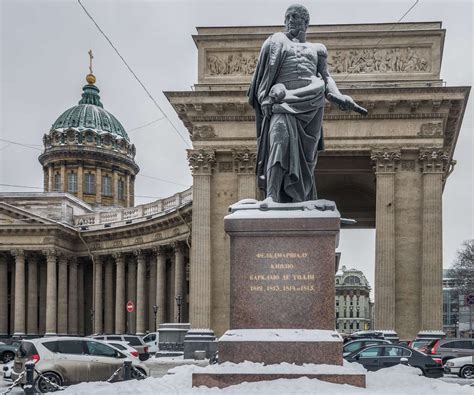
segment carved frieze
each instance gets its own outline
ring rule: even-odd
[[[443,173],[447,170],[449,161],[449,156],[447,152],[441,149],[437,148],[428,148],[424,149],[420,149],[419,160],[423,172],[443,172]]]
[[[401,155],[400,151],[396,150],[391,150],[385,149],[387,150],[373,151],[371,154],[371,159],[374,165],[375,172],[392,172],[396,170],[400,161]]]
[[[218,163],[218,171],[221,172],[233,172],[233,163],[228,161],[221,161],[219,162]]]
[[[209,125],[197,125],[193,127],[192,139],[194,140],[198,140],[209,139],[216,137],[213,126]]]
[[[420,127],[420,131],[417,134],[418,136],[423,137],[442,137],[442,123],[440,122],[431,122],[427,123],[423,123]]]
[[[408,47],[406,48],[355,49],[335,50],[329,50],[328,63],[333,74],[346,73],[365,73],[418,72],[430,72],[430,48],[414,48]]]
[[[232,152],[234,163],[234,171],[238,173],[255,173],[256,156],[256,152],[253,152],[248,149],[233,149]]]
[[[200,149],[202,150],[187,150],[188,156],[188,162],[193,174],[210,174],[216,163],[216,158],[214,150],[206,150]]]
[[[377,49],[371,48],[333,49],[329,48],[328,64],[333,74],[348,73],[412,73],[431,72],[430,59],[430,47],[421,47],[415,48],[411,47],[401,48],[397,47],[395,48],[381,48]],[[258,51],[216,52],[207,53],[206,66],[206,74],[213,76],[227,75],[244,76],[252,75],[256,67],[258,59]]]
[[[244,51],[242,52],[213,52],[207,54],[207,65],[206,69],[208,74],[213,75],[240,75],[244,76],[253,74],[258,60],[258,53],[253,51]]]

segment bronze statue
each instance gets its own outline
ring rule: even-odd
[[[353,110],[363,114],[368,112],[355,103],[352,98],[340,92],[327,69],[327,51],[325,45],[306,42],[306,32],[309,22],[309,12],[303,5],[292,5],[287,10],[285,16],[285,32],[275,33],[266,40],[261,49],[256,69],[248,92],[249,102],[256,111],[257,141],[257,180],[259,188],[263,190],[266,198],[280,203],[299,202],[317,199],[314,174],[318,152],[324,150],[322,124],[325,99],[335,102],[344,111]]]

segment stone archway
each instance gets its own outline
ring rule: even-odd
[[[328,104],[325,110],[325,133],[326,151],[320,158],[316,172],[319,197],[336,200],[344,217],[359,219],[359,227],[376,227],[375,312],[375,328],[380,329],[396,329],[401,339],[414,338],[420,329],[442,329],[442,192],[452,168],[454,150],[469,92],[469,87],[445,87],[439,79],[445,32],[437,22],[398,24],[370,24],[335,26],[309,26],[308,41],[324,41],[329,51],[328,61],[340,88],[370,110],[368,117],[344,113]],[[227,329],[229,316],[229,269],[228,241],[223,230],[223,220],[229,205],[242,198],[256,196],[253,168],[256,150],[254,116],[245,95],[253,70],[255,60],[262,43],[276,27],[198,28],[198,34],[193,37],[198,48],[198,81],[193,92],[165,92],[189,132],[194,145],[188,154],[194,177],[193,218],[193,241],[191,257],[191,322],[194,327],[212,327],[219,335]],[[380,67],[363,67],[349,73],[341,63],[343,58],[349,59],[355,53],[363,53],[378,62]],[[393,69],[384,61],[387,51],[398,56],[399,68]],[[401,67],[413,53],[419,61],[419,67]],[[234,54],[241,64],[231,68],[224,67]],[[380,38],[384,37],[384,47],[373,50]]]

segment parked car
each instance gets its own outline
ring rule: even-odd
[[[139,354],[137,350],[131,346],[126,342],[118,341],[114,341],[104,340],[104,342],[116,348],[128,356],[135,358],[139,358]]]
[[[148,347],[150,354],[155,354],[159,349],[159,333],[157,332],[152,332],[150,333],[149,333],[143,337],[143,341],[148,345]]]
[[[354,352],[366,347],[370,345],[385,344],[391,344],[390,341],[382,339],[362,339],[360,340],[354,340],[344,344],[343,349],[343,355],[344,357]]]
[[[30,360],[35,362],[36,368],[42,375],[35,374],[35,382],[36,390],[42,393],[50,391],[54,389],[44,378],[60,386],[93,381],[107,381],[119,367],[123,366],[123,361],[127,357],[124,353],[101,341],[89,338],[73,337],[52,337],[27,340],[23,340],[17,351],[12,374],[12,380],[16,380],[24,369],[26,362]],[[132,378],[140,378],[138,371],[144,375],[149,375],[149,369],[138,360],[132,358]],[[113,381],[120,381],[122,377],[119,373]]]
[[[379,331],[382,333],[384,339],[389,341],[393,344],[398,344],[400,341],[400,339],[397,333],[393,330],[383,330]]]
[[[129,344],[138,351],[139,355],[139,359],[142,361],[148,360],[150,355],[149,353],[149,349],[147,344],[143,340],[140,336],[132,335],[127,335],[129,334],[123,335],[116,334],[112,335],[95,335],[90,337],[100,340],[115,341],[123,341]]]
[[[21,342],[22,341],[8,341],[4,342],[0,342],[0,359],[3,363],[7,363],[13,360],[15,356],[16,351],[19,346]]]
[[[422,353],[406,347],[392,344],[389,345],[385,344],[383,345],[369,346],[361,350],[352,353],[344,358],[350,362],[357,362],[363,365],[368,371],[375,371],[380,369],[397,365],[403,363],[402,358],[406,358],[407,364],[420,369],[424,376],[436,378],[443,376],[443,368],[440,361],[436,362],[430,357]]]
[[[440,357],[444,365],[448,360],[455,358],[469,356],[474,356],[474,339],[462,338],[447,338],[445,339],[436,339],[429,343],[427,346],[426,354],[430,355]]]
[[[446,373],[451,374],[456,374],[461,377],[470,379],[474,379],[474,356],[469,356],[467,357],[454,358],[447,361],[444,368]]]
[[[357,331],[359,332],[355,332],[344,338],[344,343],[347,343],[354,340],[363,339],[384,339],[384,336],[382,332],[378,331]]]
[[[3,366],[3,378],[7,380],[11,380],[11,375],[13,368],[14,362],[13,360],[6,363]]]

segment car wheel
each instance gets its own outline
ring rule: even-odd
[[[59,386],[62,386],[62,381],[61,377],[57,374],[52,372],[47,372],[39,376],[36,382],[36,387],[40,393],[44,393],[57,391],[58,389],[53,385],[49,383],[50,382]],[[49,382],[45,380],[44,378],[46,378]]]
[[[460,376],[467,379],[470,379],[474,378],[474,366],[470,365],[467,365],[462,368],[460,372]]]
[[[142,369],[137,367],[133,367],[131,373],[131,378],[134,379],[143,379],[142,375],[146,377],[148,377],[147,376],[146,372]],[[139,371],[140,373],[137,372]]]
[[[13,360],[15,355],[13,354],[15,353],[7,351],[3,353],[2,360],[4,364],[5,364]]]

